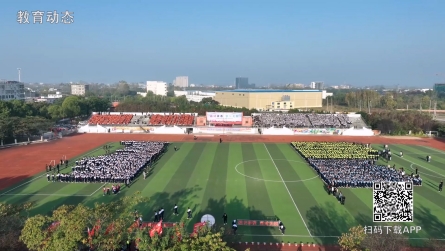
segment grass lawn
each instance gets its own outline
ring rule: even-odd
[[[339,235],[353,226],[360,224],[364,226],[387,226],[395,224],[372,223],[372,189],[340,189],[347,198],[346,205],[342,205],[332,196],[328,196],[321,181],[316,174],[292,148],[289,144],[235,143],[174,143],[179,149],[176,153],[171,145],[169,149],[155,165],[146,180],[140,176],[130,188],[124,188],[120,194],[116,195],[103,196],[101,189],[105,184],[94,184],[48,183],[45,176],[28,180],[13,187],[0,191],[0,201],[12,203],[32,201],[36,202],[36,206],[31,213],[46,213],[63,204],[73,204],[82,203],[90,205],[96,202],[107,202],[121,196],[139,191],[150,199],[149,204],[137,209],[144,214],[144,221],[152,221],[154,210],[164,207],[166,211],[166,221],[173,223],[185,218],[188,206],[192,209],[194,217],[188,225],[190,232],[193,225],[205,214],[212,214],[220,225],[224,211],[228,214],[229,220],[238,219],[264,220],[277,215],[286,226],[286,235],[282,235],[276,227],[240,226],[238,231],[243,241],[268,242],[314,242],[322,244],[336,243]],[[394,156],[403,150],[404,158],[395,156],[389,164],[404,167],[408,174],[411,167],[417,167],[423,180],[423,187],[415,187],[414,222],[395,225],[406,226],[422,226],[421,232],[406,234],[415,243],[421,242],[418,238],[432,238],[445,239],[445,206],[444,193],[437,192],[437,185],[445,175],[445,157],[444,152],[420,146],[389,145]],[[176,202],[181,212],[179,216],[173,216],[173,207]],[[90,156],[104,154],[102,147],[88,154]],[[432,155],[432,162],[428,163],[424,160],[426,155]],[[112,143],[114,150],[121,146],[117,143]],[[382,146],[373,146],[377,149]]]

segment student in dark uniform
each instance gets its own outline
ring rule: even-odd
[[[418,168],[416,166],[415,170],[415,174],[418,174]]]
[[[219,139],[220,143],[222,143],[222,138]]]
[[[236,235],[236,232],[238,227],[236,223],[236,222],[232,224],[233,234]]]
[[[224,225],[228,224],[227,223],[227,219],[228,217],[226,213],[224,213],[223,216],[222,215]]]
[[[174,151],[177,151],[177,147],[175,145],[174,147]]]
[[[439,192],[441,192],[443,188],[443,182],[442,180],[439,184]]]
[[[285,227],[283,224],[279,226],[280,230],[283,236],[285,233]]]
[[[154,222],[158,222],[158,213],[155,209],[154,214],[155,212],[154,218]]]
[[[178,208],[177,204],[175,204],[174,209],[174,215],[178,215]]]
[[[345,203],[345,196],[343,195],[341,199],[341,204],[344,205]]]
[[[187,219],[191,219],[192,217],[192,212],[190,208],[188,208],[187,213]]]

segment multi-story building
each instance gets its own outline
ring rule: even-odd
[[[193,91],[174,91],[176,97],[183,96],[185,96],[188,101],[199,102],[200,102],[205,98],[211,98],[213,99],[215,97],[216,93],[212,92]]]
[[[322,103],[323,97],[329,95],[325,91],[317,90],[234,90],[230,91],[217,91],[215,96],[213,99],[218,102],[223,106],[227,106],[239,108],[255,109],[263,111],[266,110],[286,110],[293,109],[316,108],[322,107]]]
[[[320,90],[324,89],[324,82],[316,81],[318,82],[311,82],[310,87],[312,89],[316,89]]]
[[[434,84],[434,91],[438,93],[445,93],[445,83],[438,83]]]
[[[173,82],[175,87],[179,87],[184,88],[189,87],[188,78],[188,76],[178,76],[178,78],[177,76]]]
[[[74,95],[84,96],[89,90],[89,85],[79,84],[72,84],[71,87],[71,94]]]
[[[24,92],[25,94],[24,84],[20,82],[16,81],[12,81],[0,80],[0,100],[6,101],[13,100],[25,100],[25,97]]]
[[[167,96],[167,84],[166,82],[158,81],[147,81],[146,84],[147,92],[150,91],[152,92],[156,95]]]
[[[249,86],[249,82],[247,77],[237,77],[235,81],[236,89],[247,89],[251,86]]]

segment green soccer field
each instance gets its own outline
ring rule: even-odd
[[[9,203],[36,202],[36,207],[32,210],[33,214],[45,214],[63,204],[75,204],[82,203],[90,205],[96,202],[105,202],[139,191],[150,199],[147,207],[137,209],[144,214],[144,221],[152,221],[154,210],[164,207],[166,211],[166,222],[176,222],[186,218],[186,210],[189,206],[193,212],[193,219],[189,221],[188,228],[191,232],[193,224],[199,221],[202,215],[210,214],[215,217],[218,224],[222,224],[222,213],[227,212],[230,221],[236,219],[263,220],[278,216],[286,226],[286,234],[282,236],[277,227],[241,226],[237,229],[242,241],[267,242],[312,242],[322,244],[336,243],[339,236],[353,226],[360,224],[364,226],[421,226],[421,231],[405,234],[414,242],[418,242],[425,238],[445,239],[445,205],[444,194],[437,191],[438,184],[445,175],[445,153],[434,149],[418,146],[390,145],[394,158],[389,164],[404,167],[409,175],[411,168],[417,167],[423,180],[423,187],[415,187],[414,223],[394,224],[373,223],[372,210],[372,189],[340,189],[347,199],[346,205],[342,205],[332,196],[328,196],[322,181],[289,144],[235,143],[174,143],[153,167],[146,181],[140,176],[130,188],[125,188],[117,195],[102,196],[102,188],[112,184],[67,183],[47,182],[46,177],[41,174],[0,192],[0,201]],[[104,154],[102,147],[85,154],[89,156]],[[181,212],[179,216],[173,216],[173,207],[176,202]],[[432,155],[432,162],[428,163],[424,160],[426,155]],[[117,143],[112,143],[113,151],[121,146]],[[404,152],[404,158],[398,157],[399,150]],[[175,152],[172,146],[176,146],[180,149]],[[382,146],[373,146],[378,149]]]

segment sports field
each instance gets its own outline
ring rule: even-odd
[[[423,238],[445,239],[445,194],[437,191],[438,184],[445,175],[445,152],[422,146],[390,145],[394,158],[389,164],[404,167],[408,174],[417,166],[423,181],[423,187],[415,187],[414,222],[405,224],[378,224],[372,222],[372,189],[340,189],[347,199],[344,207],[332,196],[327,195],[324,184],[315,173],[294,150],[289,144],[259,143],[236,143],[192,142],[190,143],[174,143],[155,165],[146,180],[140,176],[130,188],[124,188],[119,195],[102,196],[102,188],[112,184],[102,184],[47,182],[45,174],[41,174],[13,186],[0,191],[0,202],[17,203],[32,201],[36,203],[33,214],[43,214],[63,204],[106,202],[137,191],[150,198],[149,204],[144,208],[137,209],[144,214],[144,221],[152,221],[154,210],[164,207],[167,212],[165,221],[176,222],[186,217],[186,210],[189,206],[193,212],[193,218],[188,225],[190,232],[194,223],[198,222],[203,214],[212,214],[220,224],[223,212],[227,213],[230,221],[234,219],[263,220],[278,216],[286,226],[286,234],[282,235],[276,227],[241,226],[237,229],[243,241],[268,242],[311,242],[323,244],[335,243],[339,235],[353,226],[360,224],[364,226],[387,226],[391,225],[410,226],[421,226],[421,232],[406,234],[414,243]],[[85,154],[89,156],[104,154],[102,146]],[[175,203],[180,207],[180,216],[172,216],[172,209]],[[427,154],[432,156],[432,162],[428,163],[424,160]],[[399,150],[404,152],[404,158],[398,158]],[[121,146],[112,142],[113,150]],[[175,152],[172,146],[176,146],[180,149]],[[378,150],[381,145],[374,145]]]

